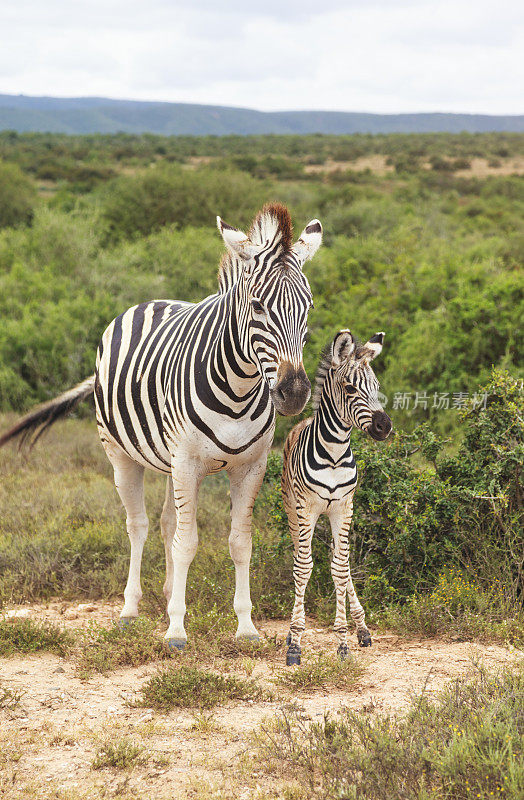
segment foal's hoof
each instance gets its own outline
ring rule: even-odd
[[[301,646],[294,644],[290,644],[287,651],[286,658],[286,666],[300,665],[301,661]]]
[[[129,627],[137,618],[138,617],[120,617],[117,624],[120,629],[125,629]]]
[[[367,629],[357,630],[357,636],[358,642],[361,647],[368,647],[372,645],[372,641],[370,633]]]
[[[173,638],[164,639],[164,645],[167,651],[173,653],[183,651],[186,645],[187,640],[183,639]]]
[[[348,644],[339,644],[338,648],[337,649],[337,655],[340,661],[344,661],[347,660],[349,653],[349,649],[347,645]]]

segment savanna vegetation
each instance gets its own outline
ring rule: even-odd
[[[106,324],[127,306],[156,296],[197,300],[216,290],[216,269],[223,247],[214,226],[215,213],[244,228],[261,204],[272,199],[288,203],[298,227],[315,215],[324,223],[325,245],[307,269],[315,300],[304,361],[312,379],[321,349],[339,327],[349,326],[361,337],[385,329],[387,345],[376,368],[397,432],[384,447],[353,434],[361,476],[353,532],[353,571],[369,610],[388,614],[389,624],[403,625],[394,615],[400,604],[407,628],[442,633],[460,616],[463,635],[495,634],[516,640],[521,636],[512,620],[522,600],[524,561],[522,539],[522,289],[524,176],[517,174],[524,155],[524,137],[518,134],[264,137],[69,136],[5,132],[0,133],[0,404],[5,412],[17,412],[56,394],[92,372],[96,344]],[[57,596],[90,598],[120,594],[125,576],[127,552],[120,511],[91,424],[78,422],[61,429],[22,466],[13,453],[2,455],[4,506],[0,547],[3,602]],[[278,487],[280,456],[275,450],[257,506],[254,557],[254,590],[257,613],[268,616],[288,614],[290,602],[290,549]],[[223,626],[232,570],[225,552],[217,558],[214,543],[193,570],[189,607],[195,609],[194,629]],[[308,610],[324,616],[332,614],[327,529],[320,526],[316,547],[319,564],[312,579]],[[220,478],[205,486],[200,528],[226,533],[228,522]],[[161,549],[155,537],[144,562],[151,613],[161,612]],[[479,177],[471,165],[480,159],[502,174]],[[276,444],[281,443],[292,421],[279,419]],[[160,483],[154,479],[148,489],[160,509]]]
[[[21,411],[64,390],[92,372],[97,341],[108,322],[129,305],[156,297],[198,300],[216,290],[216,271],[223,247],[213,222],[216,214],[243,228],[264,202],[277,199],[289,205],[298,230],[315,215],[324,224],[324,246],[306,269],[315,299],[304,363],[312,379],[321,349],[342,326],[365,338],[385,329],[387,346],[375,366],[396,431],[382,445],[354,432],[352,440],[360,474],[352,533],[352,573],[369,622],[409,636],[436,636],[524,645],[524,566],[522,468],[524,441],[524,395],[522,384],[524,136],[514,134],[451,135],[206,137],[24,135],[0,131],[0,406],[4,428]],[[264,768],[296,775],[302,787],[288,797],[399,798],[521,796],[522,675],[509,671],[499,676],[480,673],[473,682],[459,681],[434,702],[418,697],[405,720],[350,713],[310,725],[296,710],[265,730],[257,745]],[[151,531],[143,561],[143,619],[123,630],[93,624],[81,633],[29,619],[0,620],[0,655],[48,652],[73,660],[78,677],[163,661],[142,688],[138,704],[164,711],[189,706],[207,710],[221,703],[269,696],[251,675],[260,659],[282,663],[282,642],[268,637],[260,647],[235,641],[232,605],[234,574],[227,547],[229,512],[227,479],[220,475],[203,482],[199,510],[200,547],[188,579],[188,647],[181,661],[168,660],[161,645],[164,555],[158,529],[165,479],[151,474],[145,484]],[[75,418],[55,427],[29,455],[7,448],[0,455],[0,605],[61,599],[68,601],[120,598],[127,574],[128,542],[109,464],[98,442],[91,409],[86,405]],[[279,490],[282,442],[293,421],[280,418],[265,480],[255,507],[252,589],[256,618],[287,618],[292,607],[292,552]],[[362,668],[352,657],[342,665],[329,656],[306,657],[301,668],[280,674],[274,691],[288,693],[353,686]],[[330,624],[334,613],[328,526],[321,521],[314,542],[315,567],[306,598],[308,614]],[[94,771],[132,769],[156,758],[140,742],[119,738],[100,741],[92,765]],[[20,699],[4,687],[0,706],[11,709]]]

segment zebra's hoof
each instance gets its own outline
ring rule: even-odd
[[[348,644],[340,644],[337,649],[337,655],[340,661],[346,661],[349,654],[349,649],[347,645]]]
[[[125,629],[134,622],[137,618],[138,617],[120,617],[117,624],[120,629]]]
[[[365,630],[357,630],[357,636],[358,642],[361,647],[368,647],[372,645],[372,641],[370,633],[367,629]]]
[[[290,644],[287,651],[286,658],[286,666],[300,665],[301,661],[301,647],[298,645]]]
[[[242,634],[236,637],[238,642],[246,642],[253,643],[257,644],[261,642],[261,637],[257,634]]]
[[[174,638],[164,639],[164,646],[168,652],[173,653],[183,651],[186,645],[187,640],[183,639]]]

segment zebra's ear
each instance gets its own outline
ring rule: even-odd
[[[313,219],[305,228],[302,232],[297,242],[293,245],[292,250],[299,260],[303,263],[307,260],[312,259],[322,242],[322,227],[319,220]]]
[[[366,361],[371,361],[381,353],[385,334],[384,332],[378,332],[373,336],[363,345],[361,350],[362,356]]]
[[[217,215],[217,226],[225,243],[227,248],[244,260],[250,260],[257,251],[257,247],[251,241],[247,235],[242,231],[227,224]]]
[[[340,330],[334,338],[332,348],[332,367],[338,367],[350,358],[355,349],[355,344],[353,336],[349,330]]]

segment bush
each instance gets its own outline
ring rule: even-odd
[[[261,185],[244,173],[231,170],[223,171],[207,168],[190,171],[174,165],[169,166],[161,165],[135,176],[120,177],[108,186],[103,198],[102,217],[108,241],[147,235],[167,224],[172,224],[179,228],[190,226],[213,226],[217,213],[236,226],[247,225],[259,206],[263,204]]]
[[[36,201],[36,193],[33,183],[22,172],[19,167],[14,164],[8,164],[0,162],[0,228],[28,225],[32,223]]]
[[[193,666],[183,665],[178,668],[164,669],[148,680],[142,689],[143,698],[140,705],[166,711],[176,707],[208,709],[231,700],[238,700],[255,699],[261,696],[261,691],[254,681],[241,679],[231,675],[224,676],[211,672],[207,672]]]
[[[0,656],[6,656],[21,653],[31,653],[41,651],[50,651],[59,655],[66,655],[71,648],[73,641],[73,636],[67,631],[47,622],[36,622],[30,619],[18,619],[0,619]]]

